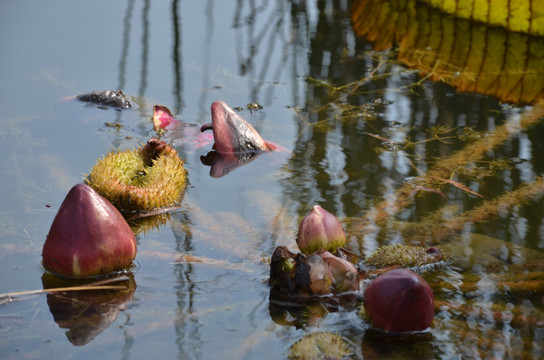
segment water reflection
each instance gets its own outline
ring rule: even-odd
[[[176,113],[180,113],[184,105],[183,100],[183,69],[182,65],[183,59],[181,50],[182,48],[182,29],[180,25],[181,20],[179,12],[179,0],[172,0],[172,15],[173,31],[172,35],[173,39],[173,51],[172,56],[174,79],[173,93],[175,101],[174,104],[174,110]]]
[[[203,165],[210,166],[210,176],[216,178],[224,176],[228,174],[232,171],[241,166],[247,165],[249,163],[255,160],[263,154],[261,153],[252,152],[246,153],[239,153],[232,156],[227,157],[223,156],[219,152],[215,151],[210,151],[205,156],[201,156],[201,161]]]
[[[124,17],[123,26],[123,35],[122,40],[121,53],[118,67],[119,75],[118,73],[119,80],[117,89],[124,89],[126,80],[126,72],[127,60],[129,52],[131,25],[131,19],[132,13],[134,6],[134,0],[128,0],[126,12]]]
[[[148,63],[149,53],[149,46],[150,28],[149,24],[150,0],[144,0],[142,12],[142,35],[141,42],[142,46],[141,63],[140,87],[138,93],[140,97],[144,98],[147,86]]]
[[[91,290],[76,288],[72,291],[56,291],[47,293],[47,303],[54,320],[61,329],[67,329],[66,336],[71,343],[76,346],[82,346],[87,344],[104,331],[116,320],[120,312],[126,309],[131,302],[136,288],[136,284],[132,274],[120,275],[117,279],[111,278],[101,282],[94,281],[78,281],[62,279],[48,273],[41,276],[44,289],[72,287],[76,285],[80,286],[89,285],[98,286],[106,284],[111,284],[123,288],[119,290]]]
[[[286,138],[282,144],[293,142],[295,155],[284,162],[280,170],[268,165],[269,155],[220,179],[198,178],[201,163],[191,164],[192,191],[183,211],[161,222],[160,231],[142,231],[140,238],[142,268],[137,274],[142,307],[131,312],[134,338],[126,333],[124,355],[202,358],[229,355],[279,358],[300,333],[317,331],[315,327],[339,332],[357,344],[365,355],[447,358],[461,351],[461,357],[538,357],[542,355],[543,304],[542,297],[544,206],[541,176],[544,172],[542,112],[529,121],[526,107],[511,107],[484,95],[460,94],[447,84],[430,82],[398,63],[398,48],[375,51],[376,44],[354,35],[348,1],[290,1],[270,2],[238,1],[220,14],[221,2],[208,1],[198,15],[203,27],[187,28],[192,12],[181,12],[182,1],[172,0],[166,36],[154,26],[161,18],[151,15],[151,2],[127,1],[122,37],[114,56],[119,56],[118,85],[123,91],[130,79],[131,50],[140,61],[132,91],[158,98],[163,83],[153,87],[153,54],[148,54],[156,33],[171,41],[165,56],[171,63],[167,89],[174,93],[172,108],[177,114],[197,104],[202,114],[196,122],[209,118],[210,91],[222,90],[222,97],[241,91],[244,103],[255,100],[266,107],[250,120]],[[298,221],[315,204],[321,204],[341,219],[350,238],[350,248],[363,257],[384,243],[440,243],[453,261],[452,267],[438,273],[425,275],[437,297],[436,317],[429,338],[398,348],[372,333],[354,311],[326,312],[321,306],[307,312],[267,303],[269,288],[262,283],[267,276],[268,266],[258,259],[269,257],[276,246],[294,242]],[[135,122],[134,113],[100,112],[64,116],[59,122],[41,123],[21,135],[19,127],[9,127],[4,139],[10,148],[5,159],[18,165],[16,180],[5,185],[10,203],[20,202],[20,195],[32,197],[17,214],[17,240],[42,231],[34,210],[43,198],[54,204],[48,191],[60,182],[72,184],[95,160],[64,153],[59,154],[50,180],[46,175],[52,166],[43,166],[51,130],[46,127],[67,128],[70,135],[62,142],[64,149],[89,149],[94,132],[107,139],[93,147],[93,154],[104,153],[111,142],[115,148],[131,146],[150,135],[149,106],[145,98],[138,99],[140,116]],[[190,263],[174,264],[147,255],[158,248],[169,255],[191,253],[222,261],[232,266],[218,273]],[[210,77],[231,66],[219,61],[215,46],[234,53],[238,61],[225,81]],[[211,45],[226,18],[236,36],[232,43]],[[484,196],[484,200],[441,179],[413,184],[406,178],[425,178],[428,174],[463,185]],[[254,164],[267,175],[235,187],[235,180],[248,179]],[[101,126],[104,119],[123,123],[127,127],[115,133]],[[516,35],[512,38],[531,48],[542,40]],[[195,33],[205,34],[205,44],[195,50],[191,39]],[[194,61],[203,83],[189,82]],[[79,164],[75,175],[62,176],[62,171]],[[453,22],[453,26],[475,28],[470,22]],[[295,140],[284,129],[292,124],[296,133]],[[204,50],[196,62],[189,51]],[[422,61],[437,58],[426,52]],[[138,3],[145,13],[135,16]],[[514,158],[524,158],[527,162],[509,162]],[[290,120],[278,119],[289,111]],[[530,68],[541,75],[539,66]],[[392,35],[384,30],[377,35]]]
[[[362,354],[364,359],[415,359],[419,360],[430,359],[436,359],[433,343],[434,339],[430,332],[418,334],[404,335],[390,335],[374,329],[370,329],[365,332],[362,343]],[[448,354],[453,356],[453,353]]]
[[[417,74],[397,65],[396,57],[407,63],[406,56],[427,52],[417,65],[425,64],[432,58],[430,68],[437,73],[440,67],[456,66],[456,47],[445,57],[436,51],[447,47],[431,47],[424,40],[417,50],[401,36],[413,36],[420,18],[432,18],[431,24],[448,27],[447,23],[435,19],[438,15],[414,17],[406,33],[398,34],[373,25],[378,21],[385,27],[404,23],[393,16],[377,16],[373,11],[385,2],[355,2],[352,17],[356,27],[367,29],[371,45],[362,39],[351,39],[342,5],[331,5],[337,17],[329,17],[325,12],[330,9],[322,4],[308,60],[310,67],[305,108],[310,111],[296,113],[299,136],[294,150],[295,155],[285,167],[290,176],[283,183],[287,199],[297,198],[295,208],[300,217],[314,204],[321,204],[337,215],[344,217],[352,248],[365,256],[380,245],[397,242],[408,243],[445,244],[454,261],[454,268],[441,275],[427,275],[439,300],[433,334],[438,338],[427,344],[426,355],[416,354],[414,358],[452,355],[446,349],[464,342],[463,355],[476,357],[491,350],[499,358],[511,351],[519,356],[527,348],[535,348],[541,325],[508,322],[509,313],[524,312],[527,306],[535,308],[536,318],[542,318],[541,286],[525,277],[540,279],[544,264],[538,244],[543,204],[541,171],[533,170],[543,162],[542,154],[533,150],[540,147],[542,108],[511,108],[484,96],[458,93],[447,85],[422,81]],[[462,90],[490,89],[485,92],[511,101],[532,102],[540,96],[539,86],[514,87],[520,83],[534,81],[542,75],[542,68],[504,61],[513,67],[505,70],[507,75],[490,86],[481,83]],[[542,39],[486,29],[490,41],[500,41],[493,36],[503,36],[534,48]],[[433,184],[426,182],[424,189],[402,183],[406,178],[418,176],[434,176],[443,180]],[[480,27],[465,21],[454,21],[455,26],[481,31]],[[399,50],[384,51],[383,42],[392,46],[396,35],[401,44]],[[378,346],[379,341],[365,333],[364,344]],[[528,163],[513,163],[508,160],[517,157],[528,159]],[[514,57],[521,52],[504,50]],[[399,351],[381,356],[400,356]],[[543,353],[539,350],[526,352],[533,355]],[[481,193],[486,200],[476,197],[475,192]],[[524,332],[520,337],[512,336],[518,331]],[[525,202],[532,203],[527,207],[519,208]],[[371,51],[373,45],[382,52]],[[459,338],[452,333],[462,332]],[[458,30],[456,36],[463,38]]]
[[[414,0],[396,1],[385,1],[361,0],[355,1],[351,9],[354,29],[358,36],[364,36],[372,42],[375,50],[384,50],[398,43],[398,59],[409,67],[418,69],[422,75],[434,81],[444,81],[454,86],[460,91],[476,92],[491,95],[503,101],[518,103],[531,103],[544,97],[544,75],[541,71],[544,61],[541,55],[544,48],[544,38],[531,36],[520,32],[509,31],[503,28],[458,18],[434,9],[429,5]]]

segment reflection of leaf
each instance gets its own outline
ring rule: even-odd
[[[384,50],[398,43],[398,59],[410,67],[420,70],[423,75],[435,81],[444,81],[454,86],[460,91],[476,92],[494,96],[503,101],[518,103],[531,103],[544,96],[544,38],[506,30],[518,30],[513,15],[503,29],[459,18],[455,18],[414,0],[361,0],[354,2],[352,9],[352,22],[357,35],[362,36],[374,43],[374,50]],[[457,15],[463,15],[467,11],[455,7],[450,11],[446,3],[451,4],[455,1],[445,1],[440,6],[445,12],[458,12]],[[496,21],[498,18],[496,9],[504,5],[495,2],[490,13]],[[534,20],[529,29],[536,32],[535,23],[541,22],[539,31],[544,30],[544,20]],[[532,8],[533,15],[537,15],[543,5]],[[488,3],[478,0],[474,3]],[[513,8],[512,12],[520,16]],[[490,19],[492,24],[498,23]]]
[[[454,0],[421,0],[442,11],[460,18],[478,21],[493,26],[500,26],[510,31],[523,32],[539,36],[544,35],[544,2],[531,0],[503,1],[476,0],[472,1]]]

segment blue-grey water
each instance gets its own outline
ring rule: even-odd
[[[200,125],[210,122],[210,104],[218,99],[238,108],[257,101],[264,109],[239,111],[266,139],[283,147],[217,179],[199,159],[212,149],[210,144],[197,149],[169,133],[188,170],[190,183],[180,210],[161,226],[137,233],[138,253],[132,273],[136,291],[130,296],[118,299],[99,311],[87,304],[105,304],[106,299],[81,298],[82,308],[103,320],[99,331],[91,332],[85,321],[62,318],[63,302],[43,293],[0,298],[0,357],[8,359],[140,359],[144,358],[213,359],[285,359],[292,344],[306,334],[318,331],[335,331],[352,343],[355,358],[510,358],[543,356],[544,312],[542,277],[544,252],[542,192],[474,226],[468,222],[448,238],[435,239],[449,250],[452,265],[440,273],[426,275],[440,304],[431,330],[418,340],[384,339],[352,308],[307,317],[298,310],[272,306],[269,301],[268,261],[276,246],[285,245],[294,250],[299,221],[316,203],[335,214],[344,225],[354,253],[364,257],[380,245],[407,241],[409,237],[396,222],[373,224],[372,212],[384,199],[394,205],[399,189],[469,143],[461,136],[473,130],[477,139],[506,124],[515,124],[530,106],[513,107],[481,94],[459,93],[446,84],[421,81],[420,76],[395,61],[394,51],[372,51],[372,44],[356,36],[350,24],[349,1],[92,1],[88,2],[9,0],[0,3],[0,137],[2,185],[0,189],[0,294],[42,289],[41,249],[56,212],[70,188],[81,181],[99,158],[110,151],[134,148],[155,135],[151,120],[153,104],[168,106],[181,120]],[[521,183],[535,184],[542,175],[542,124],[514,133],[472,166],[481,167],[480,175],[451,175],[489,200],[519,188]],[[443,182],[435,193],[423,188],[414,201],[390,217],[408,225],[442,210],[444,219],[483,204],[481,198]],[[74,95],[101,89],[121,90],[132,97],[138,108],[122,112],[90,106],[74,100]],[[451,130],[443,141],[426,142],[440,125]],[[510,167],[490,166],[492,160],[524,159]],[[527,286],[509,290],[508,282],[518,282],[527,275]],[[205,262],[178,262],[186,253]],[[119,130],[105,123],[122,123]]]

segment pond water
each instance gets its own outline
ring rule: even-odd
[[[261,156],[221,177],[213,177],[201,160],[212,146],[193,148],[171,133],[164,139],[175,144],[189,172],[190,184],[181,207],[160,225],[137,232],[138,252],[130,283],[132,291],[108,298],[101,293],[80,295],[78,315],[65,312],[66,298],[43,293],[0,297],[0,352],[5,359],[80,358],[278,359],[288,356],[289,347],[308,333],[327,331],[338,333],[353,345],[353,358],[540,358],[544,356],[544,183],[543,106],[501,102],[499,92],[459,92],[446,83],[419,76],[416,68],[396,47],[382,49],[353,28],[349,1],[97,1],[90,2],[9,0],[0,5],[1,82],[0,86],[2,169],[0,232],[0,294],[43,289],[45,280],[40,253],[53,218],[70,188],[81,181],[98,159],[110,151],[134,148],[155,135],[151,120],[153,104],[167,105],[182,120],[199,125],[210,122],[210,104],[217,99],[239,108],[256,101],[263,109],[239,111],[264,137],[286,149]],[[349,248],[363,258],[382,245],[399,243],[441,246],[452,263],[441,271],[423,274],[435,293],[436,313],[431,330],[413,337],[386,336],[374,330],[356,309],[277,306],[269,302],[269,260],[276,246],[284,245],[295,251],[298,226],[304,215],[316,204],[339,217],[349,238]],[[71,98],[75,95],[101,89],[119,89],[132,96],[138,108],[124,111],[88,106]],[[187,254],[204,261],[179,261]],[[534,48],[540,39],[528,38]]]

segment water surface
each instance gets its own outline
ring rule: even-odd
[[[355,346],[354,357],[407,358],[541,358],[544,338],[542,184],[542,123],[511,131],[504,141],[458,168],[448,168],[443,177],[467,186],[473,193],[444,181],[417,183],[419,178],[440,168],[458,152],[493,136],[495,129],[515,128],[531,109],[473,93],[460,93],[444,83],[423,81],[416,71],[398,62],[395,50],[378,51],[352,29],[348,2],[246,1],[162,2],[130,1],[120,2],[9,1],[0,5],[1,78],[2,200],[0,223],[0,293],[42,289],[41,248],[52,221],[68,190],[82,179],[98,158],[109,151],[132,148],[155,136],[150,118],[153,104],[167,105],[182,120],[200,125],[210,121],[209,107],[215,99],[240,108],[257,101],[264,109],[239,112],[266,138],[288,150],[265,155],[221,178],[212,178],[200,159],[211,146],[196,149],[182,143],[176,146],[189,172],[190,185],[181,208],[159,227],[138,233],[138,253],[132,274],[136,289],[130,299],[119,299],[102,315],[110,321],[99,333],[76,337],[59,318],[49,294],[22,296],[0,305],[0,351],[5,358],[183,358],[286,358],[289,346],[306,334],[317,331],[339,332]],[[293,308],[275,307],[269,303],[268,260],[277,245],[294,248],[299,221],[316,203],[339,217],[350,239],[350,248],[363,257],[381,245],[400,242],[442,246],[451,257],[452,265],[441,272],[424,275],[434,290],[438,308],[432,328],[424,336],[408,339],[389,338],[375,332],[354,310],[343,310],[312,316]],[[120,89],[133,97],[139,108],[122,112],[83,105],[69,97],[98,89]],[[477,211],[489,200],[498,199],[494,209],[507,201],[500,196],[521,189],[524,182],[534,192],[486,217]],[[177,262],[184,253],[209,260],[201,263]],[[420,190],[401,206],[401,199],[415,187]],[[104,123],[122,123],[119,130]]]

